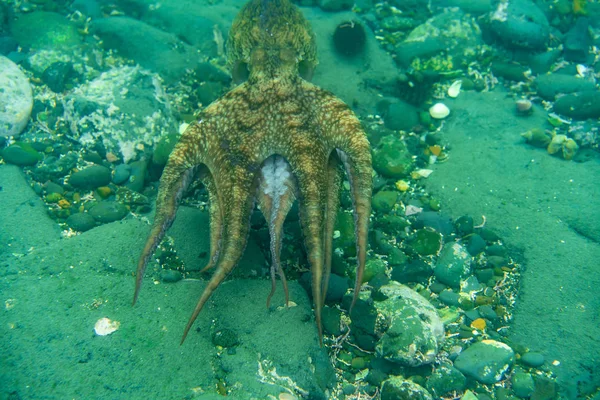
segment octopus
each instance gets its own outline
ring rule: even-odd
[[[250,229],[250,217],[256,204],[267,221],[270,239],[272,289],[267,299],[267,308],[275,289],[276,274],[282,280],[287,305],[290,299],[280,259],[284,220],[296,200],[304,243],[311,274],[311,292],[320,345],[323,341],[321,315],[330,276],[334,229],[344,174],[349,180],[356,234],[356,281],[352,305],[356,303],[365,268],[372,189],[372,163],[369,142],[358,118],[344,102],[309,82],[317,62],[315,36],[309,24],[300,11],[287,0],[250,0],[240,11],[232,25],[227,44],[227,61],[236,85],[232,90],[203,110],[196,121],[188,126],[171,154],[162,174],[157,195],[155,219],[138,263],[133,304],[137,301],[146,268],[154,252],[174,220],[181,199],[189,185],[198,178],[208,191],[210,226],[210,250],[208,263],[204,270],[215,268],[184,330],[182,344],[197,317],[212,294],[238,263],[244,252]]]

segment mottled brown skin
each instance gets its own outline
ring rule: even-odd
[[[228,60],[235,80],[247,75],[247,80],[205,109],[198,121],[188,127],[171,155],[161,178],[153,227],[141,255],[137,270],[134,304],[137,300],[147,263],[173,221],[182,195],[192,180],[201,178],[209,191],[211,254],[206,269],[214,267],[215,271],[203,292],[183,334],[182,343],[200,311],[213,292],[238,263],[246,246],[250,216],[256,200],[268,223],[271,235],[272,277],[278,272],[285,284],[285,279],[279,263],[283,221],[294,201],[298,201],[305,245],[312,273],[312,291],[319,337],[322,344],[321,312],[330,273],[333,229],[339,204],[339,194],[343,171],[347,172],[350,183],[356,227],[357,275],[353,305],[357,298],[366,260],[368,226],[371,204],[372,170],[369,143],[359,121],[348,106],[331,94],[304,80],[300,75],[309,76],[317,63],[314,34],[299,10],[286,0],[252,0],[243,7],[233,24],[228,43]],[[281,175],[282,190],[280,195],[274,196],[264,189],[273,181],[269,172],[271,165],[286,165],[290,173]]]

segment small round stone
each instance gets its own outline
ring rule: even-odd
[[[530,352],[523,354],[520,360],[525,365],[531,367],[539,367],[543,365],[545,361],[545,360],[544,356],[540,353],[536,352]]]

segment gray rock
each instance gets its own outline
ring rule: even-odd
[[[534,393],[535,389],[535,384],[532,375],[528,373],[522,372],[517,372],[512,376],[511,380],[512,384],[512,388],[516,396],[520,398],[528,398]]]
[[[570,94],[575,92],[590,91],[595,91],[595,83],[569,75],[557,73],[552,74],[541,75],[536,78],[535,83],[538,94],[545,99],[553,101],[558,94]]]
[[[434,267],[434,274],[439,281],[455,288],[460,286],[461,281],[467,278],[471,273],[471,257],[465,247],[458,243],[454,242],[455,243],[446,243],[442,249]]]
[[[566,34],[564,38],[564,48],[563,52],[565,59],[569,61],[582,63],[586,62],[590,54],[589,51],[589,47],[593,44],[589,32],[589,19],[586,17],[579,17],[574,25]]]
[[[545,360],[544,356],[540,353],[536,352],[528,352],[524,354],[523,354],[520,360],[524,365],[535,368],[540,367],[544,364]]]
[[[440,397],[452,391],[463,391],[466,386],[466,377],[459,371],[451,365],[441,365],[435,369],[435,370],[428,379],[426,384],[426,388],[438,397]]]
[[[396,47],[397,62],[407,67],[416,57],[424,59],[439,56],[443,50],[443,59],[451,57],[455,66],[468,56],[468,52],[482,43],[481,33],[479,27],[473,18],[459,10],[443,12],[431,18],[411,31],[407,38]]]
[[[69,216],[66,222],[68,226],[72,229],[76,231],[83,232],[87,231],[95,227],[96,223],[92,215],[88,213],[77,213]]]
[[[127,207],[117,202],[111,201],[103,201],[91,208],[89,212],[92,217],[98,222],[103,223],[107,223],[117,221],[125,217],[129,213]]]
[[[137,192],[141,192],[143,189],[147,171],[147,164],[145,160],[141,160],[130,163],[131,173],[128,182],[124,185],[130,189]]]
[[[510,48],[539,49],[545,49],[546,44],[550,37],[550,27],[545,15],[531,0],[512,0],[509,2],[499,2],[496,9],[490,13],[490,27],[492,31],[501,42]]]
[[[120,185],[129,179],[131,172],[131,166],[127,164],[120,164],[115,167],[115,169],[112,178],[113,183]]]
[[[111,180],[111,171],[106,167],[97,165],[93,165],[77,172],[73,173],[70,177],[68,181],[69,184],[75,187],[83,189],[94,189],[98,187],[105,186],[109,184]]]
[[[6,163],[22,166],[31,166],[35,164],[42,159],[42,156],[34,149],[29,145],[25,143],[20,143],[11,145],[0,152],[0,154]]]
[[[384,381],[381,387],[381,400],[432,400],[432,396],[426,389],[414,382],[410,381],[398,376],[393,376]]]
[[[176,131],[176,123],[168,106],[168,101],[157,75],[138,66],[121,66],[107,70],[94,79],[79,86],[67,96],[67,106],[70,112],[72,126],[77,126],[77,132],[73,132],[73,138],[78,140],[83,146],[93,146],[100,141],[108,151],[121,156],[124,162],[136,159],[139,153],[149,146],[153,146],[164,136]]]
[[[158,73],[169,82],[173,82],[183,77],[188,69],[194,69],[199,63],[198,55],[193,47],[183,42],[174,35],[160,30],[138,20],[122,16],[99,19],[92,24],[92,32],[102,38],[104,47],[116,50],[122,55],[136,62],[142,66]]]
[[[483,341],[475,343],[461,353],[454,362],[454,366],[464,374],[484,384],[492,384],[500,381],[512,365],[514,361],[514,352],[508,345],[494,340],[483,340]]]
[[[396,282],[383,286],[378,290],[387,299],[374,303],[382,320],[377,326],[385,327],[380,333],[380,338],[376,346],[378,355],[392,362],[410,366],[419,366],[433,362],[444,339],[444,326],[435,309],[426,299],[413,290]]]
[[[338,11],[347,10],[351,9],[354,3],[354,0],[319,0],[319,7],[326,11]]]
[[[26,126],[29,120],[33,105],[32,89],[27,78],[16,64],[4,56],[0,56],[0,95],[0,136],[14,136],[20,134]]]
[[[586,92],[579,92],[567,95],[561,97],[555,102],[554,107],[555,112],[564,116],[579,120],[600,118],[600,91],[588,91]]]
[[[389,105],[387,112],[384,117],[384,121],[385,125],[388,129],[409,131],[419,124],[418,110],[416,107],[401,100],[397,100]]]

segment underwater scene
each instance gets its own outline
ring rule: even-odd
[[[160,399],[505,400],[600,399],[600,1],[573,0],[0,0],[0,399]]]

